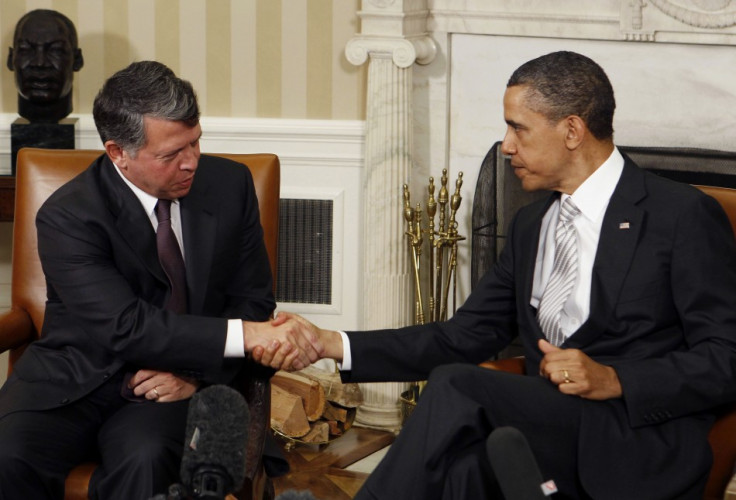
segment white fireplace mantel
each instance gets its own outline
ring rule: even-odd
[[[552,2],[541,0],[519,0],[512,2],[500,0],[436,0],[432,3],[429,27],[430,32],[543,37],[578,39],[623,40],[732,45],[736,42],[736,2],[729,0],[558,0]]]

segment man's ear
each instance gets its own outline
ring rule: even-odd
[[[9,47],[8,55],[6,65],[7,63],[7,66],[10,71],[14,71],[13,58],[13,48]]]
[[[83,67],[84,63],[84,59],[82,53],[82,49],[78,48],[74,50],[73,67],[73,71],[78,71]]]
[[[587,126],[581,117],[574,115],[569,115],[565,120],[566,133],[565,134],[565,143],[568,149],[571,150],[577,149],[583,141],[588,131]]]
[[[109,140],[104,143],[105,152],[113,163],[123,170],[127,168],[127,162],[126,164],[127,155],[123,149],[115,141]]]

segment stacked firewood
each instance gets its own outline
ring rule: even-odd
[[[357,384],[343,384],[337,373],[329,372],[312,367],[300,371],[292,372],[279,371],[271,378],[271,428],[287,437],[306,443],[323,443],[340,436],[351,427],[354,417],[356,408],[362,401],[362,395]]]

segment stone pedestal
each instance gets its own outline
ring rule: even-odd
[[[32,123],[24,118],[18,118],[11,125],[11,174],[15,175],[16,160],[18,151],[24,147],[31,147],[51,149],[76,149],[75,139],[78,125],[78,118],[66,118],[56,123]]]

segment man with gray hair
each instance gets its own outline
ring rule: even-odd
[[[93,115],[106,151],[85,171],[55,192],[43,205],[37,215],[38,247],[47,285],[47,305],[40,339],[28,347],[0,392],[0,499],[63,498],[65,476],[75,465],[92,458],[100,462],[90,484],[92,499],[146,499],[163,492],[178,479],[189,399],[200,386],[231,383],[240,370],[262,368],[244,359],[255,346],[265,346],[274,339],[297,347],[297,341],[287,333],[266,334],[261,327],[275,308],[269,262],[263,241],[255,190],[249,169],[238,163],[200,154],[199,109],[193,87],[161,63],[146,61],[132,64],[109,78],[94,101]],[[301,349],[293,348],[288,357],[297,364],[310,362]]]

